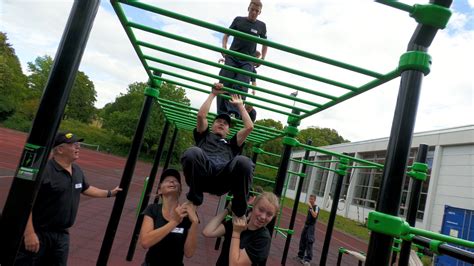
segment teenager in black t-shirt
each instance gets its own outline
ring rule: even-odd
[[[211,220],[206,226],[203,231],[203,235],[207,237],[216,237],[225,236],[225,238],[220,255],[216,264],[220,266],[235,265],[264,265],[269,253],[271,242],[271,236],[266,226],[275,216],[279,208],[278,198],[272,193],[268,192],[264,192],[255,199],[254,205],[247,221],[235,218],[230,221],[224,222],[225,217],[232,212],[227,208],[222,212]]]
[[[198,219],[195,210],[193,206],[184,204],[180,205],[178,201],[181,190],[181,180],[179,172],[173,169],[166,169],[161,176],[159,186],[159,192],[161,199],[161,203],[152,204],[147,207],[144,212],[144,218],[140,234],[140,244],[145,248],[149,249],[145,258],[144,266],[166,265],[172,266],[183,265],[183,255],[189,258],[194,254],[197,244]]]
[[[248,15],[245,17],[236,17],[231,24],[230,29],[239,31],[265,39],[267,38],[267,32],[265,23],[257,19],[261,12],[262,8],[262,3],[258,0],[252,0],[248,8]],[[257,43],[242,39],[235,36],[231,45],[230,50],[253,56],[256,54]],[[223,53],[226,65],[244,70],[250,72],[254,72],[259,65],[241,58],[234,57]],[[220,114],[222,113],[235,114],[236,118],[240,118],[241,114],[239,110],[234,108],[223,97],[217,97],[217,113]],[[249,76],[224,69],[221,69],[219,75],[224,77],[233,79],[248,84],[251,80]],[[248,87],[243,86],[226,81],[220,80],[219,82],[223,84],[226,87],[244,92],[248,92]],[[224,34],[222,41],[222,48],[227,49],[229,34]],[[264,61],[267,53],[267,45],[262,45],[261,59]],[[241,98],[245,100],[245,95]]]
[[[207,99],[201,107],[197,115],[197,123],[194,132],[194,138],[197,145],[186,150],[181,158],[185,178],[189,188],[187,195],[189,202],[196,206],[202,205],[203,199],[203,193],[206,192],[218,195],[222,195],[230,191],[233,193],[232,208],[235,215],[239,217],[243,217],[246,211],[249,188],[251,184],[254,165],[251,160],[247,157],[240,155],[243,146],[246,139],[253,129],[253,124],[248,114],[245,110],[242,99],[237,95],[232,95],[231,103],[245,115],[242,116],[243,126],[231,139],[227,139],[231,122],[231,118],[226,114],[217,115],[210,129],[209,127],[207,117],[210,107],[215,97],[222,92],[222,84],[217,83],[212,90]]]

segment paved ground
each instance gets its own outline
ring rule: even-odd
[[[94,199],[82,196],[78,216],[75,224],[71,229],[71,243],[69,259],[69,265],[95,265],[111,211],[114,199]],[[149,174],[151,168],[150,164],[139,162],[136,166],[133,178],[113,245],[108,265],[141,265],[146,251],[137,245],[133,262],[129,262],[125,260],[135,222],[135,213],[142,187],[144,178]],[[88,178],[89,183],[101,188],[111,188],[119,184],[126,159],[94,151],[83,149],[78,161]],[[9,191],[11,182],[21,154],[27,135],[16,131],[0,128],[0,209],[2,209]],[[343,247],[354,250],[366,252],[367,244],[360,240],[334,230],[328,256],[327,265],[336,265],[338,247]],[[215,239],[209,239],[199,236],[197,253],[190,259],[186,259],[185,265],[214,265],[220,251],[214,250]],[[206,194],[204,205],[199,208],[199,213],[202,227],[215,213],[219,198]],[[288,254],[286,265],[301,265],[292,259],[296,254],[298,247],[299,237],[305,218],[298,214],[295,226],[296,233],[292,240]],[[285,241],[280,235],[273,236],[271,252],[268,261],[268,265],[280,265]],[[316,237],[317,242],[313,248],[314,252],[313,265],[318,265],[326,228],[324,224],[318,223]],[[287,227],[289,219],[290,210],[284,208],[281,227]],[[357,265],[357,261],[352,258],[345,256],[342,265]]]

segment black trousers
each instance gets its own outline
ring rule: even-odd
[[[227,100],[222,97],[218,95],[217,98],[217,113],[219,114],[223,113],[232,114],[232,113],[236,115],[236,118],[240,119],[241,117],[240,111]],[[253,72],[253,67],[251,62],[247,61],[242,61],[236,58],[229,56],[225,56],[225,65],[231,66],[237,68],[251,72]],[[219,75],[224,77],[229,78],[240,81],[249,85],[250,81],[250,76],[245,75],[224,69],[220,69]],[[221,80],[218,81],[224,85],[224,86],[230,88],[244,92],[248,93],[248,87],[247,87]],[[245,100],[246,96],[242,96],[242,99]]]
[[[36,253],[25,250],[24,242],[17,255],[15,265],[22,266],[66,266],[68,257],[69,245],[69,233],[66,231],[37,231],[36,233],[39,239],[40,245],[40,250]]]
[[[190,188],[186,198],[198,206],[202,204],[203,200],[203,192],[206,192],[217,195],[222,195],[230,191],[233,195],[232,204],[232,210],[234,214],[240,217],[246,213],[248,196],[253,176],[252,176],[254,165],[252,161],[247,157],[239,155],[234,158],[223,166],[217,166],[212,163],[200,147],[191,147],[185,151],[181,159],[186,182]]]
[[[312,250],[313,244],[315,239],[314,234],[315,225],[305,225],[301,234],[301,238],[300,239],[298,257],[308,262],[312,260]]]

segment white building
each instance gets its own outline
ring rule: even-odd
[[[445,205],[466,209],[474,210],[474,125],[465,126],[440,130],[415,133],[413,137],[408,165],[412,164],[416,156],[419,144],[429,144],[429,149],[427,162],[429,167],[429,178],[423,183],[416,227],[438,232],[441,228]],[[374,210],[381,182],[382,171],[375,169],[365,169],[355,168],[344,179],[337,214],[363,223],[370,211]],[[304,181],[300,201],[305,202],[310,194],[315,194],[317,198],[317,205],[326,210],[330,210],[332,202],[331,197],[336,181],[335,174],[331,171],[312,167],[308,167],[307,171],[308,177]],[[389,138],[371,140],[320,147],[325,150],[341,153],[345,152],[358,158],[383,164],[388,144]],[[309,160],[314,161],[319,165],[334,169],[337,165],[333,162],[325,162],[334,159],[324,154],[311,152]],[[412,179],[404,177],[400,215],[404,217],[406,210],[405,204],[412,184]],[[290,175],[286,196],[295,199],[298,177]],[[292,158],[301,160],[305,151],[293,151]],[[288,168],[299,173],[301,164],[292,162]]]

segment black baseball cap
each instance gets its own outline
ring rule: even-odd
[[[224,119],[228,124],[230,128],[231,124],[231,118],[228,114],[224,113],[220,113],[222,114],[217,115],[214,120],[214,121],[218,119]]]
[[[53,147],[55,147],[61,144],[66,143],[71,144],[69,143],[83,142],[84,140],[83,138],[79,138],[74,134],[70,132],[59,132],[56,136],[55,138]]]
[[[175,169],[171,168],[167,168],[169,169],[164,170],[161,175],[159,184],[160,183],[161,184],[166,177],[171,176],[175,177],[181,185],[181,177],[180,172]]]

